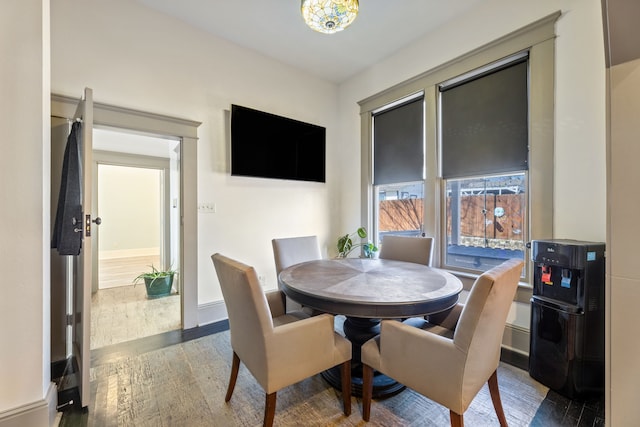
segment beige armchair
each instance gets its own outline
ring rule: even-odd
[[[420,237],[392,235],[385,235],[382,240],[379,258],[399,261],[410,262],[429,266],[431,264],[433,241],[433,237]],[[414,319],[398,319],[412,322]]]
[[[265,295],[260,286],[255,270],[251,267],[219,254],[213,254],[212,258],[222,291],[229,318],[233,362],[225,401],[229,403],[234,389],[241,360],[266,392],[264,426],[271,426],[274,420],[277,391],[332,367],[341,365],[342,396],[345,416],[351,414],[351,342],[334,332],[334,318],[328,314],[303,318],[285,313],[284,296],[281,291],[274,291]]]
[[[507,426],[500,398],[497,379],[497,368],[499,363],[502,338],[508,312],[516,291],[523,265],[523,260],[509,260],[479,276],[472,287],[465,305],[457,305],[450,311],[437,316],[440,323],[435,324],[431,316],[429,322],[423,320],[420,328],[389,320],[382,322],[380,335],[368,341],[362,346],[363,378],[363,419],[368,421],[370,417],[373,369],[377,370],[449,409],[452,426],[463,426],[463,415],[484,383],[488,384],[493,404],[501,426]]]
[[[322,257],[319,246],[317,236],[302,236],[304,237],[283,238],[273,239],[272,244],[277,276],[284,269],[296,264],[303,262],[322,259]],[[286,297],[286,305],[287,311],[301,310],[302,308],[298,303]],[[302,310],[312,315],[318,314],[321,312],[308,308]]]
[[[415,237],[391,235],[387,235],[383,237],[381,245],[379,259],[385,259],[409,262],[430,266],[431,262],[433,242],[433,237]]]

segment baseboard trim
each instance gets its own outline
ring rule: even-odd
[[[55,383],[51,382],[44,399],[34,402],[12,409],[6,411],[0,412],[0,427],[46,426],[54,426],[57,413],[57,389]]]
[[[501,349],[500,361],[516,367],[523,370],[528,371],[529,367],[528,365],[529,359],[528,355],[503,347]]]
[[[503,334],[502,345],[506,347],[527,355],[529,354],[530,332],[528,328],[526,328],[512,324],[506,324],[505,329]]]
[[[228,315],[224,301],[216,301],[211,303],[203,304],[198,306],[198,312],[197,316],[198,320],[198,325],[200,326],[222,321],[228,319]]]
[[[504,331],[501,352],[501,361],[528,371],[529,349],[530,330],[515,325],[507,324]]]
[[[133,248],[129,249],[109,250],[103,250],[99,252],[99,259],[104,260],[122,258],[138,257],[149,256],[156,256],[160,254],[160,247],[152,247],[150,248]]]

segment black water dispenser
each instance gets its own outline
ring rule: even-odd
[[[604,303],[605,265],[605,245],[601,243],[567,240],[534,240],[532,244],[532,257],[534,272],[533,295],[531,299],[531,316],[529,370],[531,377],[568,398],[602,394],[604,385],[605,310]]]

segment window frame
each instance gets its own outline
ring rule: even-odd
[[[555,115],[554,101],[555,61],[555,24],[562,12],[558,11],[476,49],[374,95],[359,102],[361,119],[361,222],[373,231],[372,141],[372,112],[421,91],[424,93],[425,105],[426,172],[425,176],[424,231],[426,235],[434,237],[436,246],[433,261],[433,266],[441,266],[444,250],[442,246],[444,181],[441,175],[439,161],[440,157],[438,119],[438,84],[523,51],[529,51],[529,192],[526,216],[529,239],[540,239],[553,237],[553,191]],[[530,260],[530,252],[528,247],[525,251],[525,273],[516,300],[527,302],[531,294],[532,266]],[[455,274],[472,278],[477,276],[453,270]]]

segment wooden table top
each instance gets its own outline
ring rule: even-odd
[[[318,260],[297,264],[282,271],[279,276],[279,282],[285,294],[302,305],[326,312],[364,318],[390,318],[420,316],[438,312],[454,306],[463,287],[460,280],[448,272],[420,264],[380,259],[355,258]]]

